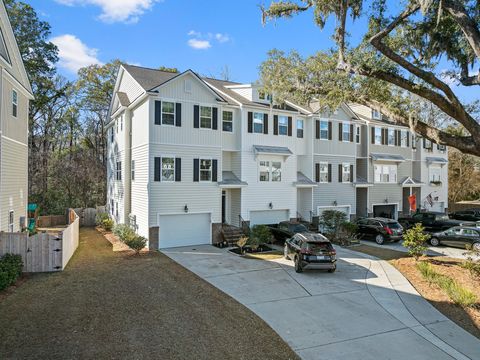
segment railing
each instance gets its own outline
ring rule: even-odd
[[[302,221],[303,219],[302,215],[297,211],[296,213],[297,217],[297,221]]]
[[[247,234],[248,236],[250,229],[248,225],[247,220],[246,222],[240,214],[239,215],[239,223],[240,227],[246,236]]]

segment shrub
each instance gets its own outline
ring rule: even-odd
[[[479,250],[475,248],[471,245],[467,245],[467,252],[464,253],[465,257],[466,255],[466,259],[462,265],[462,267],[468,270],[473,278],[480,278],[480,250]]]
[[[20,255],[9,254],[5,254],[0,260],[0,291],[8,287],[16,282],[17,278],[21,275],[23,267],[23,263],[22,259]]]
[[[111,231],[114,225],[114,223],[113,219],[108,218],[103,220],[102,220],[100,225],[103,229],[107,231]]]
[[[414,257],[417,262],[420,257],[425,254],[428,249],[425,243],[430,239],[430,235],[424,233],[424,228],[419,222],[415,226],[409,229],[405,232],[403,237],[404,241],[403,242],[403,246],[407,248],[409,255]]]
[[[132,239],[137,236],[136,235],[134,231],[129,225],[123,224],[119,224],[115,226],[114,225],[113,232],[114,234],[119,237],[120,240],[125,243],[127,241]]]
[[[134,236],[123,241],[123,242],[133,250],[134,250],[136,255],[138,255],[140,251],[144,248],[145,248],[147,240],[144,237],[136,235]]]
[[[240,249],[240,251],[243,255],[243,249],[248,242],[249,240],[250,239],[246,236],[242,236],[236,243],[236,244]]]
[[[108,213],[104,212],[100,213],[97,213],[96,216],[96,223],[98,226],[102,226],[103,221],[109,219],[110,219]]]
[[[251,245],[252,249],[256,249],[260,246],[271,241],[272,240],[272,236],[270,231],[267,226],[263,225],[255,225],[252,229],[250,235],[250,237],[248,243]]]
[[[347,216],[344,212],[336,210],[325,210],[322,214],[320,218],[320,224],[322,228],[322,232],[323,232],[333,238],[337,238],[340,230],[341,225],[347,222]]]

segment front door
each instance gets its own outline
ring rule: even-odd
[[[222,191],[222,223],[226,223],[226,191]]]

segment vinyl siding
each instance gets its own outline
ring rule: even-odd
[[[373,205],[381,205],[385,204],[385,199],[388,199],[388,204],[398,204],[397,211],[402,209],[402,197],[403,193],[402,186],[397,184],[376,184],[369,189],[369,212],[372,213],[373,211]]]
[[[28,143],[28,109],[29,105],[28,98],[16,87],[12,83],[9,79],[3,76],[2,81],[3,92],[2,93],[1,125],[2,135],[19,142],[26,144]],[[17,113],[17,117],[12,116],[12,90],[16,90],[18,102]]]
[[[231,224],[236,226],[240,226],[239,219],[239,215],[241,215],[241,189],[230,189],[230,208]]]
[[[219,108],[218,121],[219,129],[222,133],[222,148],[225,150],[240,150],[241,138],[241,112],[239,108],[235,108],[226,106],[221,108],[221,112]],[[223,124],[222,111],[233,111],[233,132],[227,132],[223,131]]]
[[[301,216],[304,219],[308,221],[310,220],[310,213],[313,209],[312,202],[312,189],[310,188],[301,188],[297,189],[297,211]]]

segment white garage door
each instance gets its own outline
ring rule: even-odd
[[[211,244],[211,222],[209,213],[202,214],[190,214],[168,215],[158,215],[159,233],[159,249],[174,247],[207,244]]]
[[[250,225],[252,226],[262,224],[275,224],[280,222],[289,220],[289,210],[267,210],[265,211],[250,211]]]

